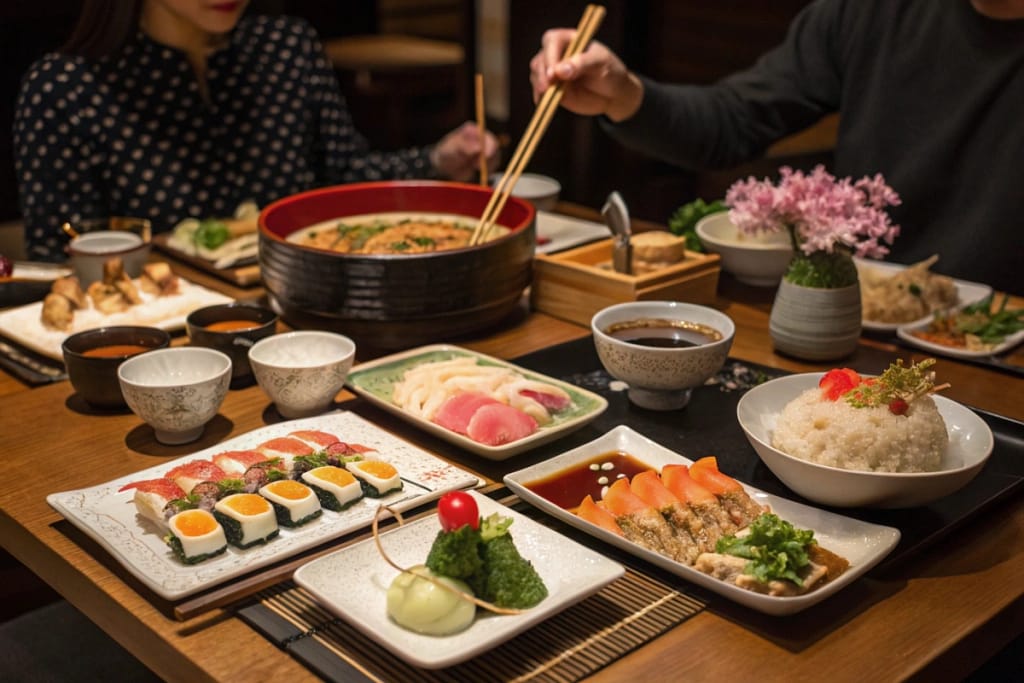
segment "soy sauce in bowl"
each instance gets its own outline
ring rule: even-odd
[[[659,348],[685,348],[698,346],[723,339],[722,334],[717,330],[707,325],[688,321],[653,318],[647,318],[614,323],[604,330],[606,334],[618,340],[638,345]]]

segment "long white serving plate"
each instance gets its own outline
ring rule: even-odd
[[[528,485],[605,453],[624,452],[658,472],[666,464],[692,464],[692,461],[625,426],[619,426],[593,441],[527,468],[505,475],[504,483],[524,500],[563,521],[684,579],[750,608],[772,615],[794,614],[826,599],[854,581],[884,558],[897,544],[901,533],[894,528],[864,522],[791,501],[744,485],[754,500],[799,528],[811,529],[821,546],[846,558],[851,563],[846,572],[823,586],[802,595],[782,597],[770,596],[739,588],[658,553],[653,552],[584,520],[533,492]]]
[[[178,294],[159,297],[140,291],[142,303],[132,306],[123,312],[104,314],[92,308],[75,311],[71,330],[67,332],[48,328],[41,322],[42,302],[37,302],[0,312],[0,333],[27,348],[56,360],[62,360],[62,342],[72,334],[89,329],[123,325],[156,327],[169,331],[183,328],[188,314],[201,307],[234,301],[231,297],[180,278],[180,290]]]
[[[353,413],[338,411],[315,417],[283,422],[254,430],[209,448],[97,486],[51,494],[46,501],[73,524],[99,543],[130,572],[156,593],[170,601],[211,587],[369,525],[380,503],[402,511],[440,497],[444,492],[475,486],[480,482],[477,477],[436,457],[385,431]],[[278,537],[264,544],[242,550],[231,547],[223,554],[194,565],[182,564],[163,540],[165,530],[137,513],[132,490],[118,491],[127,483],[161,477],[172,468],[189,461],[209,458],[223,451],[251,449],[268,440],[297,430],[320,430],[333,434],[343,441],[370,447],[396,468],[404,483],[403,489],[378,499],[365,498],[342,512],[324,511],[320,517],[296,529],[282,528]]]

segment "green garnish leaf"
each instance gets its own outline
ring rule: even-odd
[[[720,199],[707,203],[701,199],[696,199],[678,208],[668,221],[668,226],[671,232],[677,235],[685,237],[686,241],[686,249],[698,252],[707,252],[694,230],[698,221],[707,215],[727,210],[729,209]]]
[[[716,544],[716,552],[749,559],[744,571],[763,583],[784,578],[802,586],[802,580],[798,572],[810,563],[806,547],[815,542],[812,531],[797,529],[790,523],[771,513],[765,513],[754,520],[749,527],[749,533],[743,536],[728,535],[719,539]]]
[[[876,378],[863,382],[844,395],[844,399],[853,407],[859,408],[889,405],[894,399],[902,399],[908,403],[932,391],[935,386],[935,373],[927,370],[936,363],[936,359],[926,359],[918,363],[913,363],[908,367],[903,367],[903,359],[898,359]]]

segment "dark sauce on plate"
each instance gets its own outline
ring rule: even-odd
[[[527,489],[566,510],[574,510],[588,494],[596,501],[601,500],[603,489],[622,477],[632,478],[634,475],[653,468],[623,451],[610,451],[539,480],[524,483]]]

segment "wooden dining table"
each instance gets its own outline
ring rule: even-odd
[[[713,595],[705,609],[590,676],[593,681],[719,680],[958,680],[1024,633],[1024,497],[1015,493],[971,517],[951,533],[880,576],[869,573],[816,607],[786,618],[762,615]],[[97,485],[211,446],[281,419],[258,386],[232,390],[198,442],[171,447],[156,442],[152,430],[129,411],[100,413],[87,408],[67,381],[29,388],[8,374],[0,374],[0,455],[7,482],[0,489],[0,544],[148,667],[168,681],[315,681],[317,675],[239,618],[231,602],[179,618],[172,605],[158,599],[127,572],[115,558],[60,516],[46,501],[47,494]],[[831,365],[806,363],[774,353],[767,326],[773,290],[746,286],[722,274],[714,305],[735,320],[736,332],[731,357],[789,372],[820,371]],[[590,335],[587,328],[531,310],[525,298],[519,309],[499,326],[456,342],[461,346],[502,358],[512,358]],[[992,368],[952,359],[941,360],[942,379],[951,385],[944,395],[964,405],[1024,421],[1024,378]],[[480,476],[489,491],[500,489],[502,473],[516,468],[514,462],[488,461],[449,450],[442,456]],[[183,263],[173,264],[182,276],[240,299],[259,300],[259,288],[238,288]],[[861,355],[881,351],[917,361],[926,355],[897,345],[894,339],[864,337],[854,355],[841,363],[856,368]],[[415,444],[423,438],[414,428],[396,423],[387,427]],[[360,399],[343,390],[335,406],[342,409]],[[1005,360],[1020,366],[1024,353],[1019,349]],[[346,545],[368,536],[364,530],[342,540]]]

